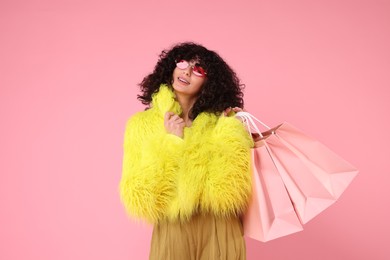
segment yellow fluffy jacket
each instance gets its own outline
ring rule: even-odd
[[[191,127],[184,128],[184,139],[166,132],[164,125],[164,116],[167,111],[171,111],[177,114],[181,114],[181,107],[175,99],[175,95],[167,85],[161,85],[159,92],[153,95],[151,109],[134,114],[127,122],[124,140],[123,172],[119,187],[120,198],[128,214],[133,217],[151,223],[157,223],[162,220],[179,221],[186,221],[196,212],[211,213],[221,217],[234,215],[238,216],[245,210],[251,191],[250,152],[253,142],[242,123],[233,116],[220,116],[210,113],[202,112],[194,120]]]

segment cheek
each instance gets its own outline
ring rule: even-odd
[[[194,75],[194,78],[192,79],[193,83],[195,83],[198,88],[199,88],[203,85],[205,81],[204,78],[199,77]]]
[[[172,74],[173,79],[174,78],[178,76],[178,70],[179,69],[175,68]]]

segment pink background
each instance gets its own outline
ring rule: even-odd
[[[390,259],[388,202],[390,197],[389,139],[390,83],[390,2],[377,0],[226,1],[120,1],[98,1],[0,0],[0,259],[80,260],[85,259],[147,259],[152,228],[129,221],[119,200],[117,189],[121,173],[123,132],[126,120],[130,115],[144,108],[136,99],[137,84],[153,67],[161,50],[181,41],[192,40],[218,52],[236,71],[246,85],[246,108],[272,126],[285,120],[320,140],[358,168],[360,173],[338,202],[306,225],[304,231],[264,244],[247,238],[248,259],[354,259]]]

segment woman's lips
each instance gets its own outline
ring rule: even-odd
[[[178,81],[179,81],[187,85],[191,84],[185,79],[181,77],[178,77]]]

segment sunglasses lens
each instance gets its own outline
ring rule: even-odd
[[[188,68],[189,64],[187,61],[183,60],[182,60],[178,62],[177,61],[176,66],[180,69],[184,69]]]
[[[206,74],[204,70],[201,66],[197,65],[196,65],[193,70],[193,73],[198,76],[205,76],[205,74]]]

